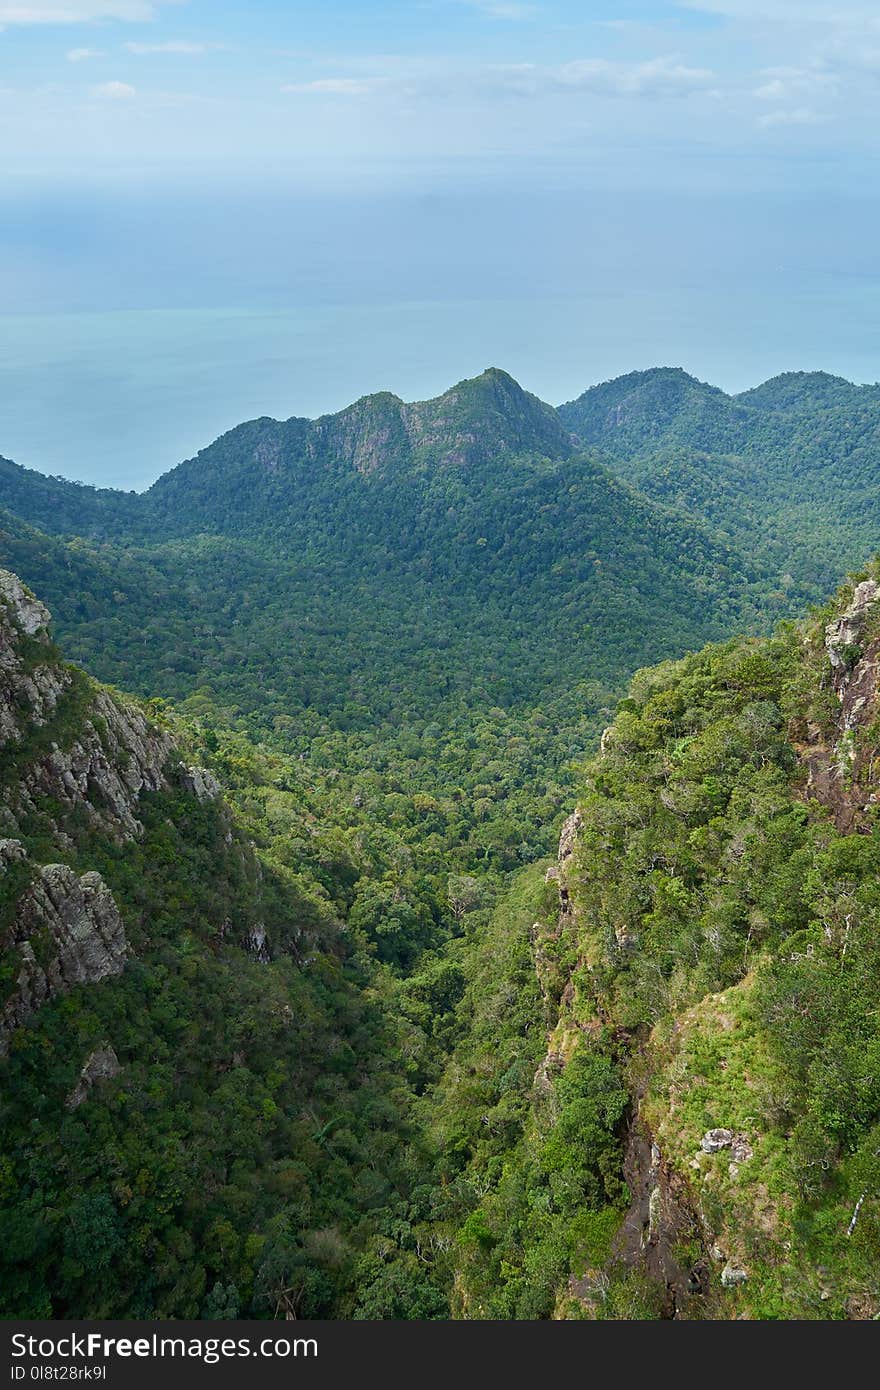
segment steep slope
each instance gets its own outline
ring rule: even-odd
[[[362,1250],[379,1229],[409,1213],[405,1092],[398,1061],[396,1027],[376,988],[375,968],[359,930],[342,933],[351,884],[338,846],[333,873],[319,826],[302,829],[314,845],[300,855],[256,848],[213,774],[189,761],[179,742],[186,734],[64,664],[46,634],[47,611],[14,575],[0,571],[0,1298],[5,1317],[327,1315],[357,1306]],[[307,812],[295,797],[273,788],[276,817],[284,813],[287,845]],[[440,1294],[411,1277],[409,1307],[433,1317],[445,1306]],[[260,787],[258,766],[238,754],[237,773],[253,799]]]
[[[873,1318],[880,1312],[880,1086],[878,1082],[880,979],[880,836],[877,755],[880,750],[880,569],[876,564],[803,625],[768,640],[737,640],[638,674],[587,775],[585,790],[560,846],[558,921],[538,916],[531,935],[539,979],[556,1000],[531,1104],[493,1167],[471,1150],[468,1178],[483,1191],[464,1227],[482,1236],[458,1262],[458,1283],[468,1316],[497,1316],[512,1305],[564,1317]],[[540,1155],[583,1150],[586,1131],[619,1166],[629,1190],[616,1192],[605,1168],[603,1189],[576,1204]],[[530,1217],[549,1181],[548,1210],[558,1222],[554,1243]],[[602,1197],[617,1208],[617,1235],[601,1240]],[[629,1092],[629,1121],[612,1097],[623,1082]],[[577,1118],[565,1109],[578,1093],[585,1098]]]
[[[389,392],[364,398],[339,413],[311,421],[294,419],[284,422],[258,420],[236,428],[188,462],[160,478],[144,497],[143,510],[165,535],[217,529],[231,535],[250,528],[264,531],[293,523],[304,506],[339,507],[339,484],[344,479],[360,498],[372,495],[358,480],[376,484],[431,470],[460,470],[465,477],[524,456],[564,460],[576,447],[553,409],[525,391],[507,373],[490,368],[478,378],[462,382],[435,400],[407,405]]]

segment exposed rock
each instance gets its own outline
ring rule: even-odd
[[[75,1109],[87,1099],[94,1085],[98,1082],[112,1079],[120,1073],[122,1068],[114,1048],[108,1044],[102,1044],[91,1053],[82,1067],[78,1081],[66,1099],[65,1104],[68,1109]]]
[[[153,727],[138,707],[121,701],[96,687],[90,701],[86,690],[87,707],[75,738],[62,747],[58,741],[43,744],[0,795],[3,824],[10,829],[48,803],[82,813],[94,825],[119,840],[135,837],[143,830],[135,812],[140,794],[168,786],[163,772],[174,747],[168,734]],[[0,744],[17,743],[50,724],[61,700],[72,688],[72,673],[57,660],[44,632],[50,615],[12,573],[0,569]],[[45,661],[40,659],[40,645],[29,651],[22,636],[37,637],[45,649]],[[207,773],[198,786],[207,793],[213,779]]]
[[[870,799],[874,751],[861,746],[856,734],[873,721],[880,691],[880,637],[869,630],[869,619],[880,597],[880,585],[874,580],[865,580],[856,587],[851,601],[839,618],[826,625],[824,643],[831,668],[831,679],[840,707],[830,735],[812,721],[807,728],[807,739],[800,753],[808,772],[807,793],[832,811],[837,829],[846,833],[870,828],[863,818],[874,814],[874,804]]]
[[[749,1276],[747,1270],[737,1261],[729,1259],[722,1270],[720,1276],[722,1285],[726,1288],[731,1288],[745,1283]]]
[[[136,814],[139,796],[168,787],[165,769],[174,746],[168,734],[152,726],[137,707],[115,701],[106,691],[96,690],[93,707],[77,738],[66,750],[53,743],[51,750],[24,770],[16,785],[5,790],[7,804],[16,818],[33,813],[49,797],[69,811],[80,810],[93,825],[120,841],[139,837],[143,828]]]
[[[747,1138],[741,1134],[736,1134],[733,1139],[731,1146],[731,1157],[736,1164],[741,1164],[750,1160],[753,1156],[753,1149]]]
[[[589,1308],[595,1309],[601,1306],[607,1299],[610,1283],[609,1275],[601,1269],[587,1269],[579,1279],[571,1275],[568,1282],[568,1291],[571,1296]]]
[[[247,936],[246,947],[249,955],[256,960],[264,964],[271,960],[271,954],[265,927],[263,923],[258,923],[252,926]]]
[[[533,1084],[536,1090],[542,1095],[549,1095],[552,1091],[554,1077],[560,1074],[564,1067],[565,1060],[562,1054],[550,1050],[542,1060],[534,1075]]]
[[[660,1148],[646,1128],[637,1108],[629,1123],[624,1155],[624,1175],[630,1195],[630,1204],[612,1247],[612,1258],[627,1267],[641,1270],[665,1291],[662,1317],[676,1317],[693,1294],[703,1292],[702,1281],[678,1262],[681,1243],[694,1239],[702,1243],[699,1223],[692,1209],[687,1189],[664,1160]]]
[[[561,865],[573,854],[576,843],[578,831],[582,823],[581,811],[577,808],[564,822],[560,836],[558,855],[558,859]]]
[[[6,949],[19,951],[20,970],[13,990],[0,1012],[0,1056],[7,1052],[10,1033],[43,1004],[79,984],[95,982],[123,971],[128,948],[124,927],[113,896],[98,873],[88,873],[79,878],[68,866],[55,864],[42,867],[19,903],[13,928],[5,943]]]
[[[198,766],[184,766],[180,773],[180,780],[183,788],[201,802],[213,801],[221,795],[222,790],[219,782],[209,770]]]
[[[734,1131],[724,1128],[716,1128],[708,1131],[704,1134],[700,1142],[700,1146],[704,1153],[713,1154],[732,1145],[734,1138]]]
[[[43,605],[30,595],[16,575],[0,568],[0,747],[7,743],[20,741],[27,727],[42,727],[52,715],[61,694],[70,685],[70,675],[52,659],[50,646],[44,630],[50,615]],[[27,659],[22,650],[22,636],[37,639],[46,649],[46,662],[35,661],[32,652]]]
[[[8,865],[15,862],[21,862],[27,857],[25,848],[19,839],[0,839],[0,873],[5,873]]]
[[[839,618],[825,626],[825,645],[832,666],[837,674],[843,672],[855,665],[856,651],[863,635],[868,611],[877,598],[880,587],[875,580],[869,579],[862,582],[856,587],[851,602]]]
[[[22,583],[18,576],[9,571],[0,569],[0,599],[4,600],[7,608],[21,632],[31,637],[50,623],[50,612]]]

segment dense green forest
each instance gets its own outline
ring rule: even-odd
[[[873,463],[880,392],[819,374],[790,374],[733,399],[676,371],[643,372],[593,390],[557,413],[494,369],[426,404],[372,396],[334,417],[241,425],[140,495],[97,491],[0,463],[0,559],[50,606],[62,654],[13,624],[0,679],[11,722],[0,743],[6,858],[0,882],[0,1006],[12,999],[26,950],[52,976],[50,937],[21,935],[34,887],[49,864],[102,877],[128,935],[124,969],[52,996],[17,1025],[1,1067],[0,1252],[4,1316],[633,1317],[869,1317],[877,1311],[876,968],[873,952],[873,609],[850,621],[839,653],[824,640],[853,591],[800,627],[785,625],[880,545]],[[109,767],[131,783],[132,754],[111,710],[137,711],[162,743],[162,766],[136,793],[136,831],[107,808]],[[110,1046],[119,1068],[70,1107],[84,1064]],[[68,758],[82,798],[72,806],[57,761]],[[200,796],[189,767],[203,767],[217,795]],[[731,1134],[712,1154],[700,1148],[708,1130]],[[42,709],[40,681],[63,692]],[[138,697],[103,693],[90,676]]]

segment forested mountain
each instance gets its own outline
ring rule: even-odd
[[[0,1282],[5,1316],[654,1317],[872,1317],[879,1312],[874,917],[877,574],[872,570],[799,628],[786,623],[880,544],[875,452],[880,392],[816,373],[788,374],[734,399],[671,369],[622,377],[556,412],[494,369],[430,402],[406,404],[386,392],[320,420],[242,424],[140,495],[97,491],[0,463],[0,562],[20,574],[0,573],[0,1030]],[[68,667],[47,634],[49,604]]]

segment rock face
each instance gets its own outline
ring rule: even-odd
[[[55,844],[60,859],[78,842],[75,837],[94,832],[119,844],[143,834],[138,805],[143,794],[167,789],[170,778],[202,801],[220,796],[220,786],[206,769],[180,766],[170,734],[153,726],[140,709],[91,684],[83,674],[61,664],[46,631],[51,615],[14,574],[0,569],[0,882],[0,958],[6,982],[0,1000],[0,1056],[8,1050],[10,1034],[44,1003],[80,984],[91,984],[122,972],[129,948],[115,899],[98,873],[80,875],[62,863],[41,864],[29,858],[25,842],[36,833]],[[109,1065],[108,1059],[96,1056],[94,1067]]]
[[[53,660],[46,630],[51,617],[45,607],[26,590],[16,575],[0,568],[0,747],[21,741],[27,728],[42,728],[51,717],[61,696],[70,684],[70,675]],[[37,639],[32,645],[46,649],[46,661],[41,661],[33,651],[25,654],[23,638]]]
[[[726,1288],[733,1288],[748,1281],[748,1271],[740,1264],[733,1260],[729,1260],[725,1265],[721,1273],[721,1283]]]
[[[51,736],[75,690],[74,675],[58,661],[45,630],[51,616],[11,572],[0,570],[0,749],[6,744],[24,750],[42,729],[46,733],[0,793],[0,828],[15,836],[20,822],[51,801],[63,814],[77,813],[118,842],[136,837],[143,829],[135,811],[141,793],[167,787],[165,770],[174,749],[170,735],[153,727],[137,707],[114,700],[106,691],[90,688],[80,676],[78,691],[86,708],[77,716],[74,734],[60,728],[57,739]],[[214,778],[198,769],[188,769],[189,774],[200,773],[198,794],[213,794]]]
[[[0,570],[0,595],[8,612],[23,634],[30,636],[47,627],[50,620],[49,612],[41,602],[23,585],[18,576],[9,571]]]
[[[180,773],[180,781],[183,788],[201,802],[213,801],[223,793],[220,784],[211,772],[204,768],[196,766],[189,766],[182,769]]]
[[[93,983],[122,971],[128,950],[124,927],[113,896],[98,873],[88,873],[79,878],[68,866],[57,864],[41,867],[16,908],[15,919],[2,946],[17,953],[20,963],[17,979],[0,1013],[0,1056],[8,1050],[8,1037],[40,1005],[79,984]]]
[[[67,812],[79,811],[91,824],[119,842],[139,836],[143,829],[136,812],[141,793],[162,790],[169,785],[164,771],[174,748],[170,736],[153,728],[137,708],[119,705],[105,691],[97,691],[88,717],[84,719],[79,734],[67,749],[54,742],[47,753],[32,763],[3,797],[14,821],[33,812],[46,798],[53,798]]]
[[[860,749],[857,733],[873,721],[880,691],[880,634],[877,621],[880,616],[880,585],[872,578],[857,584],[850,602],[838,618],[826,625],[823,644],[830,666],[831,683],[840,706],[831,738],[815,725],[810,726],[808,742],[802,754],[808,770],[808,793],[831,810],[838,830],[848,832],[861,828],[865,812],[874,798],[869,785],[872,757],[870,750]]]
[[[68,1109],[75,1109],[85,1101],[96,1083],[113,1079],[121,1072],[122,1068],[114,1048],[108,1044],[103,1044],[91,1053],[82,1067],[77,1084],[68,1096],[65,1103]]]
[[[880,589],[876,581],[869,579],[860,583],[856,588],[851,602],[840,617],[827,625],[825,631],[825,644],[832,666],[837,674],[853,668],[858,659],[857,650],[861,642],[870,608],[876,600]],[[841,682],[835,681],[837,687]]]
[[[582,823],[582,818],[580,810],[576,809],[564,822],[560,836],[558,858],[560,865],[564,864],[572,855],[576,845],[578,832]]]

